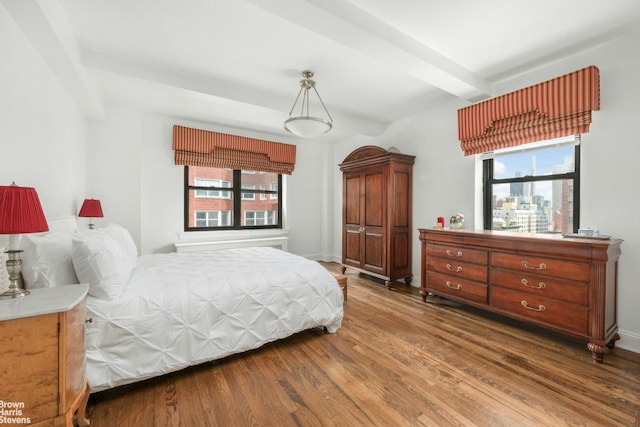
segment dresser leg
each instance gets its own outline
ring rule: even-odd
[[[610,350],[605,346],[599,345],[595,343],[591,342],[587,345],[588,349],[592,352],[592,359],[597,363],[602,363],[604,358],[604,355]]]
[[[86,416],[86,410],[90,393],[90,385],[87,381],[85,389],[79,402],[78,407],[76,414],[76,422],[79,427],[89,427],[90,421]]]

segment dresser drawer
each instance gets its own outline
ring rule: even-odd
[[[588,288],[586,284],[582,282],[577,282],[561,279],[520,272],[498,268],[491,269],[491,285],[504,287],[538,296],[560,299],[569,302],[587,306]]]
[[[491,258],[491,266],[505,268],[523,272],[533,273],[585,282],[589,281],[590,268],[588,264],[559,260],[555,259],[516,254],[497,252],[493,252]]]
[[[467,300],[487,304],[487,293],[488,285],[450,276],[445,274],[429,271],[427,274],[427,290],[439,295],[448,295],[466,299]]]
[[[527,293],[514,291],[503,288],[495,287],[491,289],[491,307],[531,320],[538,324],[545,324],[559,328],[579,334],[588,334],[588,311],[586,307],[557,300],[550,298],[534,296]]]
[[[488,279],[488,267],[477,264],[466,263],[438,258],[428,258],[427,263],[427,271],[434,271],[446,274],[456,278],[467,279],[486,283]]]
[[[484,250],[472,249],[462,246],[432,244],[427,244],[427,257],[436,257],[458,261],[464,262],[468,262],[485,265],[488,265],[488,252]]]

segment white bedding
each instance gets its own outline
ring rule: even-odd
[[[86,324],[87,375],[94,392],[168,373],[185,367],[259,347],[264,344],[310,328],[324,326],[331,334],[340,328],[343,315],[343,298],[341,290],[333,276],[316,262],[269,247],[253,247],[204,252],[145,255],[139,258],[122,296],[112,300],[99,299],[89,295],[87,302],[87,316],[93,321]]]

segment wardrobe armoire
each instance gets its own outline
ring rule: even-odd
[[[395,149],[386,149],[372,145],[359,148],[349,154],[339,166],[343,174],[342,270],[343,274],[349,268],[384,280],[386,286],[390,289],[396,280],[403,279],[408,284],[412,281],[411,258],[412,200],[412,169],[415,156],[400,153]]]

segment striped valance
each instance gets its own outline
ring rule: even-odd
[[[591,111],[600,109],[599,70],[594,65],[545,82],[463,108],[458,111],[458,128],[461,147],[465,155],[471,155],[519,145],[531,142],[544,140],[588,132],[591,121]]]
[[[175,164],[180,165],[248,170],[288,174],[292,174],[295,164],[296,146],[292,145],[202,130],[173,125],[173,144]]]

